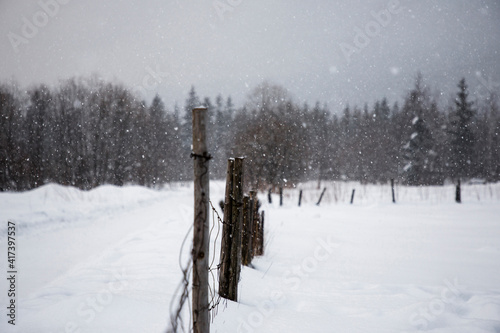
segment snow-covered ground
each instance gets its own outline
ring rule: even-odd
[[[477,332],[500,332],[500,185],[464,185],[461,205],[455,204],[453,186],[417,188],[396,187],[397,204],[391,204],[390,187],[347,183],[325,183],[327,190],[319,207],[315,205],[321,191],[312,183],[298,186],[304,190],[302,206],[297,208],[298,190],[285,189],[284,207],[279,207],[277,195],[269,205],[266,193],[259,194],[266,214],[266,251],[264,256],[254,259],[254,268],[243,267],[238,302],[220,302],[211,325],[211,332]],[[183,264],[189,259],[189,246],[185,246],[179,259],[182,242],[192,223],[192,185],[175,184],[158,191],[135,186],[115,187],[106,185],[87,192],[58,185],[48,185],[25,193],[0,193],[0,264],[5,277],[0,280],[0,332],[165,332],[168,327],[170,304],[181,279],[179,260]],[[7,221],[16,222],[16,326],[8,325],[7,236]],[[218,262],[220,237],[216,225],[212,235],[212,254],[216,266]],[[214,204],[222,198],[224,183],[211,182],[211,196]],[[354,204],[349,203],[352,188],[356,188]]]

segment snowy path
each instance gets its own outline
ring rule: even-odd
[[[40,193],[14,194],[4,198],[1,219],[15,221],[18,226],[18,269],[19,273],[18,296],[18,332],[112,332],[121,325],[131,332],[159,331],[166,326],[169,300],[180,277],[176,263],[181,242],[188,227],[191,206],[186,198],[189,191],[183,190],[181,197],[177,191],[158,192],[136,187],[120,188],[104,187],[87,193],[53,185],[36,190]],[[30,212],[15,205],[30,205]],[[13,197],[20,196],[25,200],[17,200]],[[0,327],[7,327],[3,321]]]
[[[243,267],[240,285],[240,301],[221,303],[211,327],[212,332],[474,332],[500,332],[500,200],[494,199],[479,201],[466,197],[465,204],[419,202],[391,204],[381,202],[379,193],[370,194],[369,188],[359,205],[334,204],[333,193],[327,193],[321,208],[306,200],[302,208],[294,207],[288,197],[284,208],[266,204],[266,255],[254,260],[254,269]],[[180,280],[179,249],[192,221],[192,189],[184,186],[155,192],[139,187],[101,187],[88,193],[52,184],[33,191],[19,194],[0,193],[0,244],[4,254],[7,220],[15,221],[18,229],[18,309],[16,326],[7,325],[5,311],[7,285],[5,279],[0,281],[1,332],[164,332],[167,324],[170,301]],[[223,184],[214,182],[211,191],[213,201],[219,201],[223,192]],[[183,254],[186,259],[190,250],[186,246]],[[219,249],[217,245],[214,254],[217,263]],[[8,270],[2,257],[2,271]],[[374,204],[368,203],[371,194]]]

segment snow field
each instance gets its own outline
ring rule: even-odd
[[[315,205],[321,191],[314,182],[300,185],[304,190],[302,207],[297,207],[298,190],[285,189],[284,207],[280,207],[277,195],[273,194],[273,204],[267,204],[267,193],[259,193],[265,212],[265,255],[254,259],[254,268],[243,267],[239,290],[239,302],[221,301],[211,326],[211,332],[497,332],[500,328],[500,191],[500,185],[468,185],[463,188],[463,205],[454,204],[454,186],[426,188],[397,187],[397,205],[390,203],[390,186],[338,183],[323,183],[327,190],[320,207]],[[5,312],[7,280],[0,280],[1,310],[0,332],[164,332],[168,325],[170,303],[181,279],[180,263],[185,264],[189,259],[192,213],[192,186],[178,184],[158,191],[135,186],[116,187],[105,186],[86,192],[57,185],[47,185],[33,191],[21,193],[0,193],[0,243],[5,254],[6,225],[8,220],[16,222],[18,249],[17,322],[15,327],[7,325]],[[210,255],[216,266],[219,260],[220,236],[217,223],[211,234]],[[223,195],[223,182],[211,182],[211,197],[215,207]],[[354,205],[348,204],[353,186],[357,189]],[[183,311],[186,328],[190,323],[188,307]],[[188,240],[180,255],[181,245],[187,232]],[[1,260],[2,271],[6,271],[5,261]]]
[[[288,214],[281,214],[277,222],[273,213],[272,237],[266,256],[254,262],[261,275],[245,268],[241,284],[243,304],[252,304],[247,315],[241,316],[241,306],[232,303],[240,317],[237,321],[241,332],[303,331],[354,332],[412,332],[422,330],[441,332],[493,332],[500,327],[500,300],[497,259],[500,253],[498,247],[498,221],[489,222],[475,211],[471,212],[469,221],[461,222],[451,214],[443,224],[443,216],[436,215],[440,208],[422,213],[422,206],[400,207],[396,205],[381,205],[376,207],[339,207],[338,211],[329,207],[319,208],[312,217],[298,208],[288,208]],[[476,218],[485,222],[475,232],[471,232],[471,224],[478,224]],[[333,249],[332,253],[317,251],[326,243]],[[253,283],[248,284],[246,274],[251,274]],[[256,298],[256,290],[262,290]]]

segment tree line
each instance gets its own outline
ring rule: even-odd
[[[94,77],[65,80],[54,89],[42,84],[23,91],[15,84],[0,84],[0,190],[26,190],[51,182],[88,189],[104,184],[136,184],[154,187],[165,183],[192,179],[190,156],[191,148],[191,108],[203,105],[207,108],[209,120],[208,128],[212,178],[224,179],[227,157],[242,156],[246,158],[245,178],[254,187],[285,186],[308,180],[352,180],[367,183],[383,183],[393,178],[407,185],[437,185],[460,178],[464,180],[475,178],[492,182],[500,180],[500,114],[497,95],[493,94],[481,100],[471,98],[464,78],[458,83],[455,98],[446,106],[441,106],[424,83],[421,75],[417,75],[414,86],[407,93],[401,106],[396,103],[390,105],[385,97],[370,107],[345,107],[340,114],[317,102],[313,107],[296,103],[284,87],[264,82],[252,90],[243,106],[236,108],[230,97],[200,98],[192,86],[182,109],[177,105],[170,111],[158,95],[149,104],[136,96],[123,85],[101,81]]]

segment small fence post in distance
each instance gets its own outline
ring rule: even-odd
[[[318,201],[316,205],[319,206],[324,194],[326,190],[326,186],[321,193],[321,194]]]
[[[394,181],[394,179],[391,179],[391,184],[392,198],[392,202],[395,203],[396,203],[395,196]]]
[[[456,187],[455,200],[457,203],[461,203],[461,184],[460,179],[459,177],[457,183]]]
[[[258,235],[258,244],[256,254],[256,256],[260,256],[264,254],[264,211],[262,211],[261,214],[260,219],[258,219],[259,232]]]
[[[256,252],[255,250],[258,243],[258,236],[255,231],[258,227],[258,219],[256,219],[256,215],[258,214],[257,201],[256,191],[252,190],[253,191],[249,191],[250,198],[249,207],[249,214],[250,212],[249,221],[249,236],[250,234],[249,250],[248,254],[250,259],[249,262],[250,264],[253,259]]]

